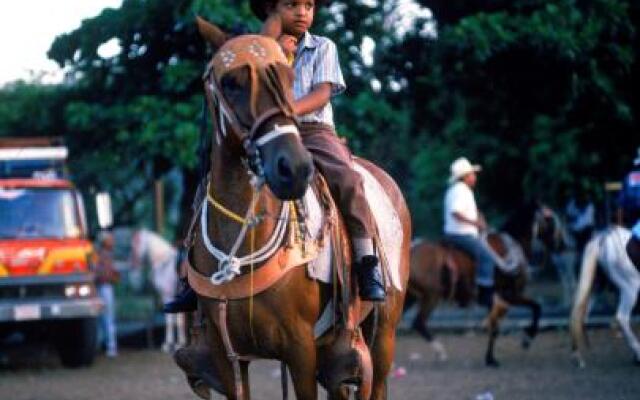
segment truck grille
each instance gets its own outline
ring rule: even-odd
[[[65,286],[63,285],[19,285],[21,286],[4,287],[0,287],[0,300],[15,299],[51,298],[64,298],[65,296],[64,290]]]

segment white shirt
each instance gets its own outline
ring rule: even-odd
[[[593,204],[589,202],[583,209],[579,208],[575,200],[572,199],[569,203],[566,208],[566,212],[569,222],[569,226],[572,231],[577,232],[595,225],[595,210]]]
[[[450,186],[445,195],[445,216],[444,214],[445,223],[444,230],[446,234],[468,235],[479,236],[478,228],[474,225],[458,220],[453,214],[455,211],[471,221],[478,221],[478,211],[473,192],[469,186],[462,181],[458,181]]]
[[[640,219],[635,225],[632,230],[632,233],[636,238],[640,240]]]
[[[337,48],[333,41],[325,37],[313,35],[306,31],[297,50],[294,62],[294,83],[293,87],[294,99],[298,100],[307,95],[318,85],[322,83],[330,83],[332,88],[331,96],[342,93],[346,88],[339,62]],[[334,127],[332,104],[328,101],[325,106],[310,113],[300,116],[299,120],[303,122],[320,122]]]

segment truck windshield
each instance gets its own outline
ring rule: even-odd
[[[48,189],[32,188],[6,189],[0,188],[0,239],[23,238],[77,238],[82,234],[73,191],[68,189]]]

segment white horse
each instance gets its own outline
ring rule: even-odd
[[[625,247],[631,235],[628,229],[618,226],[614,226],[597,234],[588,242],[583,255],[580,279],[571,314],[570,326],[571,330],[573,356],[580,367],[584,367],[586,365],[581,352],[586,343],[583,328],[583,322],[587,312],[588,300],[595,274],[597,264],[601,266],[609,279],[619,290],[619,302],[616,314],[616,319],[620,326],[627,342],[634,354],[635,363],[640,363],[640,344],[630,326],[631,313],[636,302],[640,285],[640,273],[634,266],[628,256]]]
[[[159,235],[146,229],[140,229],[132,235],[132,263],[134,267],[140,267],[144,259],[148,260],[151,267],[152,282],[163,303],[170,301],[176,295],[178,278],[176,269],[177,251],[171,244]],[[162,346],[162,351],[169,352],[186,345],[185,314],[165,314],[165,337]]]

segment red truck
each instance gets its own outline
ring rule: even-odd
[[[68,178],[66,171],[67,148],[57,139],[35,138],[31,139],[0,139],[0,342],[16,335],[26,340],[51,340],[57,349],[64,366],[78,367],[92,364],[97,348],[97,318],[103,306],[97,294],[90,266],[92,245],[88,238],[87,225],[82,197]]]

